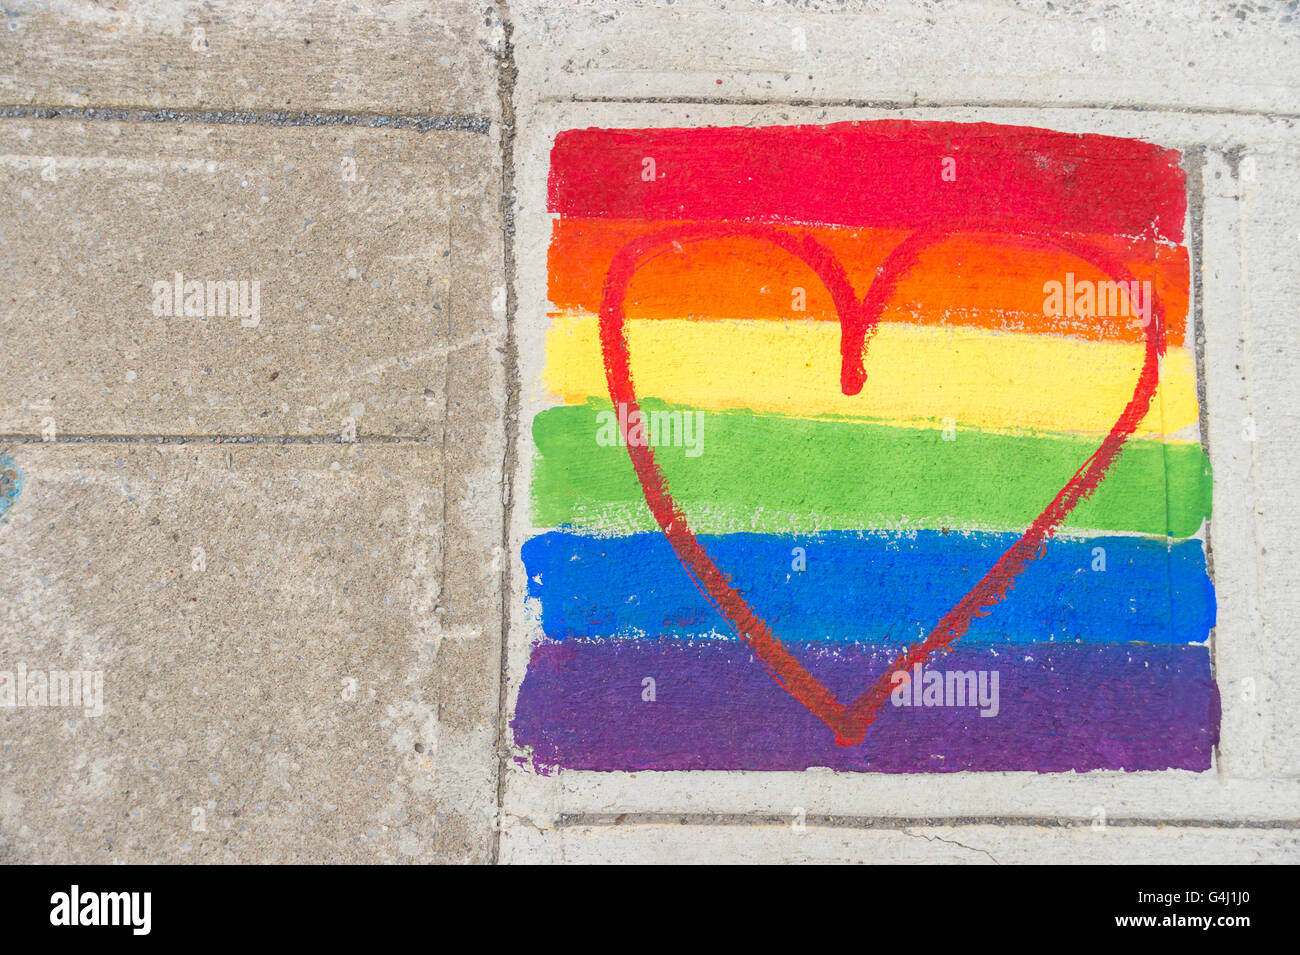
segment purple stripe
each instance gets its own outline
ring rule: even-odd
[[[1218,735],[1220,706],[1206,647],[1129,644],[1040,644],[1022,647],[961,647],[934,660],[932,670],[998,672],[1000,712],[983,718],[976,707],[885,707],[860,747],[837,747],[831,731],[780,688],[742,643],[727,641],[634,640],[570,641],[535,646],[512,724],[517,745],[531,747],[534,764],[543,773],[555,768],[595,770],[800,770],[815,766],[878,772],[1156,770],[1165,769],[1208,770]],[[844,699],[852,699],[886,668],[898,650],[852,645],[803,644],[790,647],[810,671]],[[643,679],[654,678],[655,701],[643,701]]]

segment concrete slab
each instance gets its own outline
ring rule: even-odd
[[[0,120],[0,173],[13,197],[0,216],[5,243],[5,290],[0,316],[9,346],[0,362],[0,433],[75,435],[434,435],[441,424],[448,371],[460,349],[476,347],[500,327],[489,304],[500,257],[491,190],[491,143],[482,135],[355,130]]]
[[[880,105],[1114,106],[1125,109],[1220,110],[1300,114],[1300,35],[1290,12],[1280,7],[1225,7],[1210,3],[1167,3],[1151,0],[1115,5],[1095,0],[1066,4],[1029,0],[997,4],[876,0],[790,4],[758,0],[634,0],[605,8],[552,0],[525,0],[509,4],[515,21],[515,54],[529,95],[548,100],[661,100],[666,103],[699,100],[761,106],[775,102]]]
[[[679,824],[568,827],[549,839],[530,829],[511,830],[503,841],[502,861],[517,863],[610,864],[634,859],[652,863],[715,864],[720,861],[756,864],[1109,864],[1139,860],[1150,865],[1176,865],[1192,859],[1213,859],[1216,863],[1245,865],[1293,861],[1300,852],[1300,839],[1291,831],[1157,828],[1058,829],[993,826],[911,826],[896,830],[820,827],[808,821],[800,832],[791,821],[767,826]]]
[[[468,514],[451,528],[443,488],[449,466],[436,444],[289,445],[100,443],[20,445],[7,448],[22,486],[0,529],[0,671],[86,670],[102,674],[102,715],[87,715],[86,707],[0,707],[0,857],[9,862],[484,862],[490,857],[495,799],[498,629],[469,587],[491,587],[454,566],[456,552],[445,543],[476,521]]]
[[[1083,825],[1099,816],[1127,820],[1131,831],[1175,819],[1185,824],[1293,826],[1300,810],[1300,784],[1292,767],[1293,747],[1272,726],[1291,724],[1290,690],[1300,676],[1285,633],[1291,599],[1279,568],[1258,563],[1251,512],[1264,504],[1250,467],[1271,467],[1274,487],[1291,451],[1284,443],[1286,403],[1281,397],[1297,333],[1278,324],[1267,339],[1247,332],[1250,315],[1286,316],[1297,277],[1285,213],[1261,223],[1262,209],[1284,209],[1283,192],[1293,190],[1291,157],[1300,137],[1295,121],[1286,118],[1070,109],[1043,110],[986,108],[885,110],[827,106],[600,103],[542,104],[549,92],[537,86],[535,121],[520,133],[516,255],[520,307],[518,325],[524,394],[515,485],[526,488],[531,475],[531,421],[553,398],[540,382],[547,316],[546,250],[551,228],[546,208],[547,159],[555,134],[565,128],[796,124],[879,118],[997,122],[1138,137],[1183,150],[1192,193],[1187,226],[1195,276],[1192,328],[1206,327],[1199,358],[1205,379],[1208,444],[1215,475],[1214,514],[1209,527],[1221,604],[1214,644],[1225,713],[1216,769],[1210,773],[946,774],[912,778],[815,770],[804,773],[674,772],[607,773],[560,771],[548,777],[527,770],[527,752],[519,750],[508,775],[503,860],[571,858],[570,848],[587,858],[639,857],[669,833],[682,832],[682,854],[695,833],[722,858],[741,858],[768,837],[741,825],[719,836],[704,817],[711,813],[785,816],[799,808],[862,827],[919,818],[1000,819],[987,828],[989,852],[1009,857],[1070,857],[1083,851],[1043,836],[1034,819]],[[526,507],[515,507],[512,522],[512,609],[509,673],[513,698],[527,665],[528,646],[540,636],[535,607],[527,605],[519,546],[533,531]],[[1112,858],[1150,851],[1157,857],[1202,858],[1241,833],[1151,836],[1152,842],[1131,841]],[[1240,369],[1243,342],[1253,342],[1249,392],[1268,394],[1268,434],[1251,444],[1240,439],[1246,397]],[[1260,238],[1240,235],[1239,159],[1251,153],[1272,178],[1255,180],[1254,205],[1246,217]],[[1294,857],[1296,846],[1289,836],[1253,834],[1241,843],[1269,858]],[[655,814],[703,813],[678,831],[637,821]],[[592,815],[628,818],[625,825],[645,833],[619,832],[581,823]],[[1257,681],[1249,705],[1231,697],[1248,675]],[[1289,540],[1294,530],[1274,502],[1279,538]],[[789,851],[755,850],[770,862],[796,857]],[[1249,262],[1250,287],[1240,277],[1242,256]],[[1275,621],[1275,629],[1259,624],[1260,607]],[[863,840],[903,837],[861,834]]]
[[[560,772],[550,781],[515,772],[508,780],[506,824],[547,830],[563,820],[598,815],[680,813],[693,818],[752,815],[785,818],[798,809],[849,826],[897,826],[917,819],[978,821],[996,819],[1001,825],[1090,825],[1099,818],[1136,825],[1160,821],[1205,822],[1220,820],[1253,825],[1294,822],[1298,817],[1295,779],[1240,780],[1190,772],[1054,774],[1016,773],[990,774],[904,775],[837,773],[824,768],[800,772],[740,773],[732,772]]]
[[[338,111],[432,117],[491,118],[497,102],[494,60],[502,31],[490,4],[469,0],[440,0],[438,4],[363,2],[346,5],[230,0],[185,4],[149,0],[111,7],[83,0],[19,1],[8,6],[0,30],[0,104],[306,112]]]
[[[1300,240],[1292,201],[1300,188],[1300,148],[1292,137],[1267,137],[1208,154],[1205,169],[1205,269],[1207,384],[1210,407],[1210,442],[1218,486],[1212,542],[1216,574],[1221,581],[1221,621],[1231,621],[1234,641],[1221,640],[1217,664],[1224,696],[1224,719],[1236,738],[1253,741],[1236,752],[1224,748],[1228,771],[1239,777],[1272,778],[1300,776],[1300,746],[1296,738],[1300,691],[1295,683],[1300,611],[1295,585],[1296,536],[1300,530],[1289,485],[1300,463],[1293,439],[1300,421],[1296,408],[1294,367],[1300,348],[1294,317],[1300,274],[1294,259]]]

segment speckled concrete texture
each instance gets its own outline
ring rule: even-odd
[[[75,673],[103,689],[98,716],[77,705],[0,707],[0,862],[554,863],[559,862],[1293,862],[1300,858],[1300,591],[1296,586],[1300,514],[1295,502],[1300,221],[1300,16],[1295,4],[906,0],[473,0],[324,2],[13,0],[0,14],[0,651],[0,673]],[[1219,605],[1214,664],[1224,708],[1213,772],[881,776],[830,772],[533,773],[508,724],[537,624],[520,562],[546,326],[547,152],[563,128],[813,123],[881,118],[1010,123],[1145,138],[1184,152],[1201,425],[1217,479],[1209,538]],[[218,290],[249,307],[216,307]]]
[[[103,675],[103,715],[56,707],[0,709],[0,858],[9,862],[490,862],[495,850],[502,503],[504,268],[496,65],[501,25],[483,4],[126,4],[66,3],[11,6],[0,25],[0,146],[3,357],[0,361],[0,450],[17,490],[0,521],[0,671],[81,669]],[[158,307],[156,284],[184,282],[233,282],[258,309]]]
[[[446,566],[443,481],[448,467],[439,450],[420,443],[296,446],[90,443],[25,445],[13,454],[25,487],[3,533],[4,668],[101,670],[105,711],[95,718],[68,707],[3,711],[3,839],[5,861],[482,861],[495,793],[483,760],[492,749],[495,637],[448,612],[463,595]]]

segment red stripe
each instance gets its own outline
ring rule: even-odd
[[[1180,152],[1136,140],[1003,125],[896,121],[751,128],[571,130],[560,133],[552,150],[548,209],[565,216],[790,222],[856,226],[935,226],[954,219],[995,218],[1060,232],[1110,234],[1182,242],[1186,202]],[[954,159],[955,181],[944,180],[945,158]],[[653,159],[654,181],[642,178]]]

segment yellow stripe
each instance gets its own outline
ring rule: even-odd
[[[633,377],[638,395],[706,409],[745,409],[807,417],[838,416],[872,419],[893,424],[930,426],[949,417],[959,424],[997,431],[1024,429],[1087,433],[1106,433],[1132,396],[1144,355],[1144,345],[883,322],[869,345],[865,364],[869,379],[861,394],[847,397],[839,390],[840,330],[838,323],[817,322],[634,320],[627,322]],[[590,314],[556,316],[548,333],[543,385],[567,404],[609,394],[599,345],[598,318]],[[1198,420],[1193,358],[1185,348],[1170,349],[1161,366],[1161,383],[1138,437],[1175,436]]]

